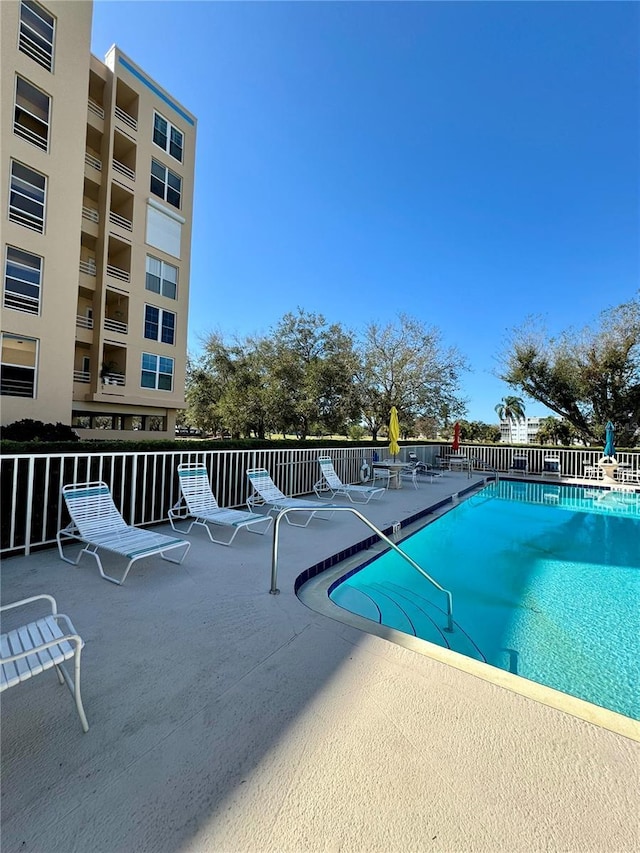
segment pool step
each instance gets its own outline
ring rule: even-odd
[[[450,633],[444,630],[447,620],[445,611],[420,595],[397,584],[389,582],[384,584],[376,583],[355,587],[345,583],[336,588],[331,595],[333,602],[351,612],[378,623],[453,650],[474,659],[486,662],[486,658],[462,627],[454,621],[454,631]]]

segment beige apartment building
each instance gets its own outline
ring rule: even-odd
[[[90,54],[92,3],[84,0],[4,0],[0,2],[2,123],[1,128],[1,208],[3,265],[1,395],[1,420],[3,425],[25,418],[73,425],[83,438],[173,438],[177,411],[184,405],[196,127],[196,118],[114,45],[102,62]]]

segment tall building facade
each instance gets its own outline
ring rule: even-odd
[[[500,423],[501,441],[514,444],[523,444],[536,443],[541,420],[539,417],[526,417],[517,421],[512,421],[503,419]]]
[[[0,3],[2,128],[1,132],[3,285],[1,389],[2,425],[24,418],[72,424],[83,438],[173,438],[177,411],[184,403],[196,130],[196,118],[114,45],[102,62],[90,54],[92,2],[8,0]]]

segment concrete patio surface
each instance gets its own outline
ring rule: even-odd
[[[242,531],[230,549],[210,543],[203,530],[193,529],[191,551],[182,567],[152,557],[134,566],[122,588],[101,580],[93,560],[85,556],[75,568],[59,560],[55,549],[3,560],[2,598],[5,603],[40,593],[52,593],[86,642],[82,657],[82,695],[91,730],[83,735],[72,699],[50,672],[2,694],[2,853],[165,853],[355,851],[364,853],[538,851],[629,853],[640,850],[640,745],[635,741],[381,637],[363,632],[309,609],[294,594],[295,579],[308,567],[363,538],[369,533],[355,517],[343,512],[329,521],[313,520],[305,530],[281,524],[279,596],[269,596],[272,534],[262,537]],[[436,483],[389,492],[362,511],[383,529],[481,478],[449,473]]]

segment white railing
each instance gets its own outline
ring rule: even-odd
[[[107,275],[125,282],[130,282],[130,273],[127,271],[113,265],[108,264],[106,268]]]
[[[76,315],[76,326],[82,328],[89,329],[93,329],[94,325],[93,318],[83,315]]]
[[[133,225],[132,221],[115,213],[110,210],[110,222],[115,225],[129,231],[133,231]]]
[[[26,210],[22,210],[17,204],[10,204],[9,211],[9,220],[39,233],[44,233],[44,217],[30,212]]]
[[[109,373],[102,378],[102,382],[104,385],[125,386],[125,375],[120,373]]]
[[[126,177],[131,181],[135,181],[136,176],[135,171],[114,158],[112,162],[113,167],[114,171]]]
[[[41,455],[7,455],[0,457],[0,478],[3,484],[4,508],[1,519],[1,553],[18,552],[28,553],[33,546],[55,544],[55,533],[67,522],[60,499],[61,487],[67,483],[103,480],[109,485],[116,503],[130,525],[148,525],[168,520],[168,511],[177,501],[180,495],[176,471],[179,463],[199,462],[206,466],[213,490],[222,506],[231,507],[245,506],[250,490],[246,473],[248,468],[265,467],[278,485],[288,496],[310,495],[319,476],[318,456],[330,454],[339,477],[346,482],[358,482],[363,457],[370,463],[374,452],[381,458],[388,454],[385,448],[366,446],[327,448],[314,444],[304,448],[241,450],[184,450],[148,452],[72,453]],[[514,452],[521,454],[523,448],[466,445],[460,450],[470,457],[480,458],[486,455],[485,463],[503,462],[494,466],[505,472]],[[450,445],[402,446],[400,455],[404,459],[413,450],[423,462],[451,452]],[[563,472],[577,470],[586,454],[599,459],[600,450],[559,450]],[[640,451],[616,454],[619,462],[630,464],[633,471],[640,472]],[[32,395],[32,383],[25,383],[24,396]],[[532,454],[549,455],[551,451],[535,449]]]
[[[116,105],[115,110],[115,116],[121,121],[133,130],[137,131],[138,125],[136,119],[123,110],[123,109]]]
[[[99,210],[85,206],[82,206],[82,217],[87,220],[91,221],[95,223],[99,223]]]
[[[73,381],[79,383],[86,384],[90,383],[91,375],[89,371],[73,370]]]
[[[48,45],[48,50],[44,49],[28,36],[25,30],[29,27],[23,21],[21,24],[19,40],[19,50],[27,55],[43,67],[48,71],[52,71],[52,46]]]
[[[104,326],[105,330],[115,332],[122,334],[128,334],[128,326],[126,323],[118,321],[105,317],[104,322]]]
[[[4,307],[7,308],[33,314],[39,314],[40,303],[40,299],[9,291],[5,289],[4,300]]]
[[[103,107],[95,101],[89,97],[88,102],[88,110],[95,115],[101,119],[105,119],[105,113]]]
[[[48,149],[48,138],[29,129],[18,121],[14,121],[13,129],[15,134],[20,137],[39,148],[45,151]]]
[[[88,152],[85,152],[85,163],[90,167],[98,171],[102,171],[102,161],[98,158]]]
[[[97,273],[95,260],[80,260],[79,264],[79,268],[80,272],[85,274],[91,276],[95,277]]]
[[[56,532],[68,522],[60,498],[62,486],[68,483],[101,480],[109,485],[116,503],[130,524],[145,525],[166,521],[169,510],[181,497],[176,472],[179,463],[203,462],[208,469],[213,490],[221,506],[245,506],[250,490],[246,470],[253,467],[266,467],[283,492],[294,496],[311,493],[319,474],[317,456],[330,453],[341,477],[352,482],[358,480],[364,449],[359,447],[328,450],[315,446],[307,448],[274,450],[157,451],[153,452],[70,453],[45,455],[8,455],[0,457],[0,474],[6,499],[2,516],[0,552],[30,552],[31,547],[55,543]],[[109,431],[104,430],[104,437],[109,438]]]

